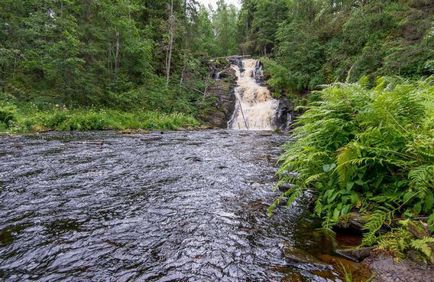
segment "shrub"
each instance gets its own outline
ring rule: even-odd
[[[377,241],[377,231],[385,224],[390,225],[396,217],[414,217],[422,214],[430,216],[431,224],[434,219],[433,207],[434,203],[434,87],[432,78],[416,83],[399,82],[395,79],[382,78],[377,81],[377,87],[369,90],[357,84],[337,84],[316,93],[318,99],[310,103],[307,110],[299,119],[294,134],[296,142],[287,144],[280,161],[281,166],[278,172],[280,184],[289,182],[295,185],[275,202],[270,211],[281,201],[287,197],[289,205],[307,189],[311,189],[316,192],[315,213],[324,219],[324,227],[329,229],[344,219],[349,212],[357,210],[369,218],[364,243],[370,245]]]
[[[16,120],[16,109],[14,106],[8,105],[1,105],[0,103],[0,123],[3,123],[6,128],[7,128],[12,124],[10,123]]]
[[[52,130],[65,131],[85,131],[108,130],[139,129],[170,130],[199,126],[199,122],[191,116],[178,113],[167,114],[158,112],[142,111],[125,112],[113,110],[94,110],[90,109],[72,110],[57,108],[45,111],[29,110],[23,107],[20,118],[14,124],[13,131],[18,132],[28,132]]]

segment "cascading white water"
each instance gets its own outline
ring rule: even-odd
[[[229,128],[241,130],[273,130],[276,128],[275,121],[276,114],[279,106],[279,101],[272,98],[271,93],[266,87],[262,86],[256,81],[256,77],[258,61],[253,59],[242,59],[242,69],[237,65],[233,64],[231,67],[236,71],[236,75],[238,79],[236,89],[235,87],[236,104],[232,119],[228,123]]]

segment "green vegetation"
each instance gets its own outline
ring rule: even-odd
[[[434,7],[431,0],[402,0],[396,1],[344,0],[245,0],[240,13],[239,24],[239,35],[243,52],[270,57],[276,66],[270,69],[272,81],[269,81],[270,85],[279,87],[278,93],[304,93],[309,90],[317,89],[318,85],[340,82],[356,82],[363,76],[367,76],[372,87],[376,77],[397,75],[409,78],[417,78],[433,74],[434,47],[433,26]]]
[[[54,115],[71,115],[75,113],[89,111],[85,116],[92,120],[99,116],[104,116],[104,124],[88,126],[77,126],[81,128],[114,128],[139,125],[123,121],[119,112],[133,112],[140,119],[145,119],[141,111],[161,112],[161,118],[173,117],[179,113],[198,117],[201,109],[207,110],[202,93],[209,83],[208,63],[210,58],[235,53],[237,48],[236,33],[237,9],[219,0],[216,11],[210,11],[193,0],[151,1],[130,0],[126,1],[74,1],[30,0],[20,1],[6,0],[0,2],[0,100],[8,100],[7,104],[1,102],[3,128],[10,123],[12,107],[18,108],[19,117],[15,126],[23,130],[33,127],[21,123],[25,118],[29,124],[34,122],[42,127],[47,127],[45,120]],[[153,124],[145,127],[154,128],[158,125],[168,127],[155,113],[148,113],[145,118],[157,118]],[[65,113],[53,114],[57,112],[55,104],[72,110]],[[52,126],[48,128],[60,129],[77,128],[73,126],[57,124]],[[27,110],[36,104],[37,111]],[[114,124],[110,121],[119,118]]]
[[[407,253],[411,251],[413,252],[413,257],[415,252],[419,255],[413,258],[425,263],[430,263],[434,264],[434,252],[431,246],[434,242],[434,238],[429,236],[423,223],[410,221],[409,219],[399,222],[399,226],[394,228],[389,232],[379,237],[378,248],[391,254],[395,257],[399,259],[405,258]]]
[[[434,233],[434,138],[434,89],[433,85],[434,39],[433,33],[434,5],[428,0],[371,1],[366,0],[244,0],[238,21],[240,48],[243,52],[260,56],[265,68],[265,79],[275,98],[288,98],[304,114],[298,118],[294,132],[295,142],[288,144],[282,157],[279,173],[281,184],[291,183],[295,186],[276,201],[271,210],[280,202],[287,200],[289,205],[307,189],[316,191],[315,213],[324,220],[324,227],[329,229],[348,220],[351,212],[358,211],[366,218],[364,245],[379,244],[380,248],[399,256],[410,250],[419,250],[430,260],[426,246],[433,239],[419,238],[398,224],[398,220],[422,217]],[[399,243],[393,238],[399,238],[403,233],[407,234]],[[385,235],[378,237],[385,230],[390,230]]]
[[[286,150],[281,159],[279,174],[281,183],[291,183],[295,186],[284,194],[290,204],[307,189],[312,189],[316,194],[315,213],[324,219],[323,227],[329,229],[347,219],[350,212],[357,211],[367,218],[364,244],[371,245],[378,241],[378,232],[384,226],[394,226],[397,218],[414,218],[428,215],[431,231],[433,231],[434,215],[434,86],[432,78],[413,83],[391,78],[379,78],[375,88],[370,89],[360,84],[337,84],[311,94],[312,101],[297,122],[298,127],[293,132],[296,141],[287,145]]]
[[[113,130],[138,129],[159,129],[174,130],[182,128],[191,128],[199,125],[198,121],[192,117],[184,114],[175,113],[171,114],[166,114],[157,112],[145,111],[124,112],[115,110],[89,109],[75,109],[71,110],[64,108],[55,108],[48,110],[41,111],[34,107],[23,108],[17,109],[12,106],[4,106],[0,108],[0,130],[19,133],[26,132],[37,132],[53,130],[62,131]]]

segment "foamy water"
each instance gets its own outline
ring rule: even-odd
[[[272,98],[271,92],[265,87],[257,83],[256,76],[258,61],[253,59],[244,59],[242,62],[243,70],[237,65],[230,66],[236,71],[236,75],[238,79],[235,93],[237,100],[234,114],[229,124],[229,128],[241,130],[273,130],[276,128],[275,121],[276,113],[279,105],[279,101]]]

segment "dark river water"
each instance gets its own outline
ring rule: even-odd
[[[331,265],[296,261],[285,256],[285,249],[328,252],[329,246],[313,238],[313,229],[302,204],[288,208],[279,208],[271,219],[266,214],[267,207],[277,195],[272,190],[274,183],[275,163],[282,144],[288,140],[287,136],[251,132],[225,131],[200,131],[196,132],[174,132],[124,135],[111,132],[87,133],[54,133],[26,136],[0,136],[0,280],[13,281],[280,281],[332,281],[317,274],[327,272],[328,277],[335,275]]]

